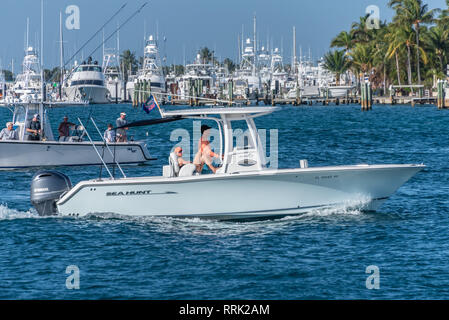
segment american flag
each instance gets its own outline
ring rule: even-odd
[[[159,109],[159,107],[155,98],[153,95],[150,95],[150,96],[147,100],[142,106],[142,108],[147,114],[153,109],[154,109],[157,105]]]

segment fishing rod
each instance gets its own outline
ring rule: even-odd
[[[113,20],[124,8],[127,4],[128,3],[126,3],[122,5],[113,16],[104,23],[84,44],[73,54],[71,58],[69,58],[65,64],[62,66],[64,67],[78,54],[91,40],[95,38],[96,34],[97,36],[99,32],[103,30],[103,28]]]
[[[114,14],[114,15],[109,18],[93,35],[76,51],[67,61],[62,67],[62,69],[64,69],[76,56],[89,42],[97,36],[99,32],[103,30],[104,27],[108,24],[124,9],[127,4],[128,3],[124,3]],[[56,74],[54,74],[47,82],[47,83],[52,81],[56,76]]]
[[[148,1],[147,1],[126,20],[120,25],[105,39],[101,42],[99,46],[94,49],[91,54],[87,55],[90,56],[94,53],[106,42],[113,36],[125,25],[136,15],[148,4]]]
[[[147,1],[127,19],[120,25],[116,28],[114,32],[113,32],[105,39],[101,42],[99,46],[94,49],[88,56],[92,56],[103,44],[113,36],[124,26],[136,15],[148,4],[148,1]],[[75,69],[74,67],[66,77],[66,79],[68,79],[74,71]],[[98,34],[99,31],[98,30],[96,34]],[[79,52],[82,48],[81,49],[77,51]],[[53,78],[49,80],[51,80],[54,78],[52,77]],[[111,17],[110,21],[112,19]],[[73,58],[72,56],[71,60]],[[67,63],[64,65],[65,66]]]

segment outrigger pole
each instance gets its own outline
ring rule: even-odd
[[[69,63],[70,63],[73,58],[94,38],[97,34],[103,30],[106,25],[110,23],[124,8],[127,4],[128,3],[125,3],[118,9],[116,13],[102,25],[81,47],[68,59],[64,65],[64,67]]]
[[[94,49],[88,56],[92,56],[99,48],[113,36],[125,25],[136,15],[149,3],[145,2],[142,6],[129,17],[128,18],[125,22],[118,26],[116,30],[110,34],[107,38],[102,41],[99,46]],[[112,17],[94,34],[77,52],[65,63],[64,67],[74,58],[76,54],[80,52],[87,44],[94,37],[101,31],[103,30],[104,26],[110,22],[123,8],[126,4],[119,9],[119,11]],[[73,72],[73,68],[67,76],[66,79],[68,79]]]

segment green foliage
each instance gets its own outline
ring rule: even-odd
[[[137,72],[139,66],[139,62],[136,57],[134,52],[132,52],[129,50],[124,50],[120,56],[120,66],[122,70],[124,75],[125,81],[129,80],[128,79],[129,74],[131,74]]]
[[[335,50],[333,51],[334,52],[330,51],[324,56],[324,68],[334,73],[335,72],[337,85],[339,85],[340,77],[340,75],[344,73],[349,69],[351,62],[346,54],[344,50]]]
[[[423,83],[427,85],[432,84],[434,77],[445,79],[446,67],[449,62],[449,0],[446,0],[446,9],[431,9],[421,0],[390,0],[388,4],[396,13],[390,23],[380,22],[380,29],[369,28],[367,23],[369,16],[360,17],[359,21],[353,22],[349,31],[342,31],[330,42],[330,47],[344,49],[350,60],[350,68],[354,74],[363,73],[369,74],[375,86],[385,82],[391,84],[396,83]]]

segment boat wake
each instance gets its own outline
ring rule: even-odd
[[[211,219],[195,218],[166,217],[150,216],[142,217],[117,215],[112,213],[92,214],[80,219],[95,220],[95,221],[104,220],[110,221],[114,220],[127,223],[134,223],[150,231],[167,234],[187,234],[192,235],[215,236],[250,235],[256,236],[275,233],[296,225],[312,223],[325,220],[331,223],[337,221],[343,218],[360,216],[364,213],[363,209],[370,200],[361,198],[354,201],[350,201],[335,206],[317,209],[298,215],[293,215],[275,218],[268,218],[252,220],[232,221],[223,221]]]
[[[29,218],[39,218],[39,216],[36,211],[32,208],[31,208],[27,211],[22,211],[15,209],[10,208],[5,204],[0,204],[0,220],[24,219]]]

